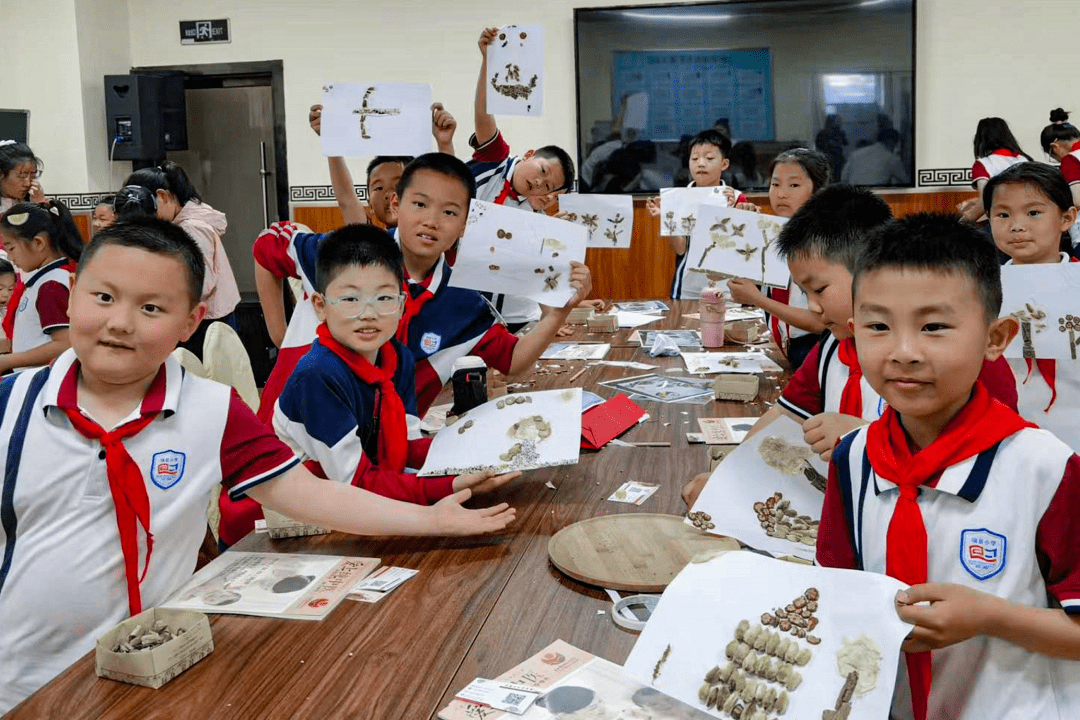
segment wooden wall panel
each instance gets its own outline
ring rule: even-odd
[[[634,205],[634,228],[630,250],[597,248],[587,249],[586,262],[593,274],[593,290],[590,297],[617,300],[668,298],[675,265],[675,257],[666,239],[659,236],[659,219],[651,217],[645,209],[644,198],[636,198]],[[974,196],[974,192],[965,190],[905,193],[880,193],[898,217],[917,212],[955,212],[959,203]],[[341,213],[335,205],[305,205],[293,207],[294,221],[306,225],[316,232],[328,232],[342,225]],[[767,194],[749,195],[750,201],[760,206],[764,212],[771,212]]]
[[[73,212],[72,216],[75,223],[78,228],[83,240],[84,244],[90,240],[90,214],[83,213],[75,214]]]

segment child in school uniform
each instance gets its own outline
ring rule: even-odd
[[[1002,296],[998,255],[979,230],[954,216],[919,214],[892,221],[876,231],[854,267],[852,328],[865,377],[888,404],[881,418],[844,437],[833,454],[817,545],[818,564],[887,574],[913,586],[897,596],[898,615],[916,626],[906,641],[891,716],[900,720],[1037,717],[1041,720],[1064,720],[1079,717],[1080,661],[1080,559],[1074,549],[1080,522],[1080,460],[1067,445],[992,398],[978,378],[984,363],[998,359],[1019,328],[1014,318],[999,318]]]
[[[1053,264],[1078,261],[1062,249],[1069,246],[1067,230],[1076,222],[1077,211],[1074,207],[1068,185],[1058,170],[1042,163],[1028,162],[1013,166],[988,181],[984,189],[984,203],[990,209],[991,227],[997,248],[1011,258],[1005,265]],[[1080,399],[1080,376],[1070,363],[1057,363],[1054,359],[1040,358],[1031,359],[1011,358],[1007,360],[1015,376],[1018,396],[1018,410],[1023,417],[1052,432],[1073,449],[1080,448],[1080,427],[1076,413]]]
[[[693,137],[688,143],[688,167],[691,177],[690,187],[722,187],[729,204],[740,209],[757,210],[757,206],[750,204],[744,194],[725,184],[721,177],[730,164],[728,157],[731,150],[731,140],[725,135],[714,129],[708,129]],[[688,262],[690,238],[686,236],[667,237],[676,258],[676,266],[671,289],[671,298],[678,300],[695,300],[699,298],[702,289],[711,284],[705,274],[689,272]],[[660,213],[660,201],[658,196],[646,200],[646,207],[651,216],[659,218]]]
[[[381,535],[462,535],[498,531],[513,519],[514,511],[504,505],[468,511],[459,504],[472,494],[466,489],[430,507],[389,500],[348,485],[315,478],[271,431],[257,420],[232,388],[187,374],[170,355],[179,342],[194,332],[206,311],[202,295],[204,264],[199,248],[178,226],[152,219],[121,223],[100,232],[86,248],[71,293],[71,347],[50,367],[19,374],[0,383],[0,507],[3,556],[0,587],[0,713],[4,713],[92,648],[97,637],[126,617],[164,602],[191,577],[207,523],[206,494],[221,482],[233,497],[248,496],[290,517],[346,532]]]
[[[763,292],[756,284],[744,277],[728,281],[728,288],[734,302],[761,308],[769,314],[769,325],[775,342],[787,358],[792,370],[797,370],[819,339],[824,327],[819,318],[808,310],[806,294],[791,280],[786,288],[769,288]],[[791,218],[814,193],[828,184],[830,167],[828,158],[820,151],[797,148],[779,153],[772,163],[769,193],[770,207],[777,216]]]
[[[311,301],[318,319],[317,339],[296,367],[278,399],[273,417],[274,430],[316,475],[402,501],[429,504],[469,486],[476,493],[495,489],[515,475],[501,475],[498,482],[489,482],[492,473],[423,478],[404,470],[423,466],[431,440],[419,438],[419,419],[416,415],[415,366],[412,353],[394,338],[404,302],[401,250],[385,232],[371,226],[353,224],[332,232],[317,249],[317,288]],[[263,516],[256,502],[221,502],[220,541],[231,546],[254,528],[254,521]]]
[[[13,265],[8,260],[0,260],[0,318],[5,314],[17,282],[17,274]]]
[[[959,204],[958,209],[965,220],[975,222],[984,216],[986,209],[982,200],[983,189],[990,179],[1015,164],[1032,161],[1032,158],[1023,152],[1005,120],[997,117],[990,117],[979,120],[973,142],[975,161],[972,168],[972,186],[977,192],[977,196]]]
[[[8,301],[13,311],[5,315],[4,334],[10,341],[10,353],[0,355],[0,373],[48,364],[70,346],[68,335],[69,278],[73,263],[78,261],[82,248],[81,237],[65,205],[56,201],[45,203],[20,203],[11,207],[0,220],[0,242],[10,261],[24,273],[24,280]]]
[[[1080,129],[1068,122],[1070,114],[1058,107],[1050,113],[1050,124],[1043,128],[1040,135],[1041,145],[1045,153],[1060,164],[1060,170],[1070,187],[1074,206],[1080,207]]]
[[[750,435],[782,414],[802,424],[805,442],[827,461],[839,437],[880,417],[885,408],[885,401],[862,374],[854,340],[848,324],[852,311],[851,281],[856,259],[866,247],[872,230],[889,220],[893,214],[884,200],[869,190],[838,183],[815,193],[783,228],[777,242],[778,253],[787,260],[793,279],[807,293],[809,309],[819,316],[827,331],[785,386],[777,403],[758,420]],[[1017,397],[1012,372],[1003,358],[986,362],[980,377],[992,395],[1015,410]],[[694,477],[683,489],[683,498],[691,506],[710,476],[706,473]]]

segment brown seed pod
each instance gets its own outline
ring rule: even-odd
[[[808,619],[812,614],[808,607],[803,607],[800,612],[801,618]]]
[[[787,611],[783,608],[777,608],[775,612],[776,617],[783,619],[787,617]]]
[[[756,513],[761,514],[765,509],[765,503],[760,501],[754,503],[753,508]]]
[[[807,600],[814,601],[819,600],[819,592],[816,588],[812,587],[807,589],[807,590],[804,594]]]
[[[766,626],[771,626],[775,624],[776,620],[773,616],[767,613],[763,613],[761,617],[761,623]]]
[[[806,637],[806,630],[801,627],[793,627],[791,633],[797,637],[802,638]]]
[[[807,634],[805,639],[812,645],[817,645],[821,643],[821,639],[813,635]]]
[[[813,630],[817,625],[820,620],[816,617],[811,616],[808,620],[808,625],[807,630]]]
[[[810,601],[807,603],[807,607],[810,611],[812,613],[816,612],[818,608],[818,603],[814,601]]]
[[[784,632],[789,632],[792,626],[790,621],[786,619],[780,621],[779,625],[779,629]]]

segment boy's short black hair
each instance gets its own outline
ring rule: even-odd
[[[327,287],[343,269],[353,266],[365,267],[374,266],[383,267],[393,274],[399,286],[404,283],[403,255],[399,246],[386,232],[367,224],[351,224],[334,231],[323,240],[318,249],[316,263],[316,289],[324,295]]]
[[[689,156],[695,147],[702,145],[715,145],[720,151],[724,158],[729,158],[732,148],[732,143],[731,139],[715,129],[707,129],[692,137],[686,147],[687,158],[685,164],[689,162]]]
[[[476,198],[476,184],[475,179],[470,169],[465,163],[452,155],[437,152],[420,155],[406,166],[396,188],[396,192],[399,200],[404,197],[406,191],[412,182],[417,172],[428,170],[458,180],[466,191],[470,199]]]
[[[0,259],[0,276],[7,275],[15,275],[16,273],[15,269],[12,263],[7,260]]]
[[[948,274],[958,274],[969,278],[974,282],[988,322],[997,319],[1002,305],[1002,291],[999,259],[996,247],[973,225],[964,221],[958,215],[939,213],[917,213],[887,222],[871,232],[866,248],[858,257],[853,275],[852,292],[854,298],[861,276],[882,269],[901,269],[926,270]]]
[[[892,212],[888,204],[872,191],[845,184],[837,184],[823,188],[811,196],[783,227],[776,243],[777,253],[784,259],[820,257],[829,262],[840,263],[853,272],[856,258],[866,244],[869,231],[892,218]]]
[[[366,176],[369,182],[372,174],[380,165],[391,163],[400,163],[404,167],[414,160],[414,156],[377,156],[369,162],[366,171]]]
[[[205,262],[201,250],[184,229],[177,225],[156,218],[134,217],[117,223],[98,232],[83,250],[77,269],[77,276],[83,272],[101,248],[110,245],[140,249],[150,253],[171,257],[179,261],[187,271],[187,284],[192,308],[201,300],[205,271]]]
[[[548,145],[535,150],[534,155],[535,156],[557,161],[559,164],[563,173],[564,183],[559,187],[554,189],[555,191],[572,188],[575,178],[575,167],[573,161],[568,153],[560,147],[553,145]]]

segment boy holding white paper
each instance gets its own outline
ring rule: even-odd
[[[1080,712],[1080,664],[1067,660],[1080,660],[1080,559],[1074,547],[1080,526],[1080,459],[1066,445],[991,397],[978,378],[985,362],[997,360],[1019,329],[1014,318],[999,318],[1002,294],[996,249],[977,230],[952,216],[921,214],[890,222],[878,230],[856,263],[853,275],[853,331],[864,376],[888,404],[880,419],[845,436],[833,453],[817,547],[818,564],[885,573],[913,586],[896,598],[900,618],[916,626],[905,644],[906,668],[897,684],[892,717],[970,720],[992,717],[1076,718]]]

